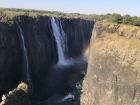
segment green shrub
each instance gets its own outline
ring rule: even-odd
[[[117,14],[115,13],[106,17],[109,17],[109,21],[111,22],[120,23],[118,24],[122,23],[123,18],[122,17],[120,14]]]
[[[126,24],[132,24],[132,17],[130,15],[126,15],[124,16],[123,17],[123,23]]]
[[[25,83],[23,82],[19,84],[17,88],[18,90],[22,90],[26,93],[28,93],[28,85]]]
[[[8,94],[4,95],[3,94],[2,101],[0,104],[1,105],[31,105],[30,94],[29,96],[28,89],[28,85],[27,84],[22,82],[22,83],[19,84],[17,88],[12,91],[11,90]]]

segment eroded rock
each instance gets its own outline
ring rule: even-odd
[[[130,30],[132,30],[136,27],[134,27],[130,29],[130,26],[119,25],[121,26],[117,27],[111,23],[105,24],[107,23],[96,23],[95,26],[92,37],[90,47],[90,52],[88,68],[86,77],[83,84],[84,84],[83,89],[83,94],[81,98],[81,105],[139,105],[140,103],[140,42],[139,38],[134,34],[138,34],[140,29],[137,27],[138,30],[134,32],[130,32]],[[119,32],[123,32],[124,33],[120,36]],[[126,30],[121,30],[124,29]]]

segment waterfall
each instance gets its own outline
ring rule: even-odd
[[[53,35],[54,35],[57,47],[58,57],[58,63],[56,64],[61,65],[67,65],[68,63],[68,61],[65,56],[65,52],[67,48],[67,43],[66,42],[67,40],[66,35],[63,29],[60,21],[55,19],[54,16],[51,20],[52,29],[53,31]]]
[[[23,33],[22,29],[19,24],[20,23],[16,22],[17,25],[19,30],[19,34],[17,35],[19,35],[19,39],[20,39],[23,52],[24,66],[26,72],[26,76],[27,82],[28,83],[30,92],[32,92],[33,88],[33,87],[30,75],[29,70],[29,64],[27,50],[25,44],[24,36]]]

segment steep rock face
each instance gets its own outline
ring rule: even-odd
[[[90,45],[90,52],[88,69],[86,78],[85,79],[83,85],[83,94],[81,98],[81,105],[139,105],[140,103],[140,39],[139,41],[140,30],[138,27],[134,27],[109,23],[103,23],[97,22],[93,31],[93,33]]]
[[[22,27],[25,43],[25,45],[27,49],[29,66],[29,71],[31,78],[33,86],[33,96],[37,96],[44,97],[44,94],[46,94],[44,90],[46,84],[49,77],[50,67],[57,62],[57,53],[53,53],[56,52],[58,52],[57,51],[54,38],[51,31],[51,26],[50,19],[52,18],[46,17],[41,17],[35,18],[31,17],[21,16],[22,17],[18,17],[18,19],[21,29]],[[25,77],[26,73],[23,77]],[[41,95],[39,94],[42,93]],[[24,72],[24,69],[23,70]]]
[[[8,26],[8,25],[4,23],[0,23],[0,95],[1,95],[11,89],[14,89],[19,82],[20,82],[22,75],[22,68],[21,61],[22,63],[21,58],[20,51],[21,51],[17,35],[16,30],[16,29],[15,25],[12,26]]]
[[[64,29],[67,36],[68,42],[67,41],[68,45],[68,57],[77,57],[82,55],[83,54],[83,50],[87,47],[88,47],[90,41],[92,29],[93,29],[93,21],[86,20],[84,21],[81,19],[76,19],[70,20],[72,19],[66,20],[67,19],[62,19],[63,23],[62,21],[63,30]]]
[[[51,75],[50,75],[52,68],[52,66],[56,64],[58,60],[56,44],[52,29],[51,22],[51,17],[43,16],[34,17],[24,16],[18,16],[15,23],[13,25],[9,26],[8,25],[4,23],[0,23],[0,85],[0,96],[4,93],[6,93],[10,90],[14,89],[21,81],[26,81],[26,75],[27,75],[24,67],[25,65],[23,58],[24,58],[23,49],[21,45],[21,41],[19,38],[20,31],[18,27],[17,26],[16,22],[18,22],[23,32],[24,39],[25,43],[25,47],[27,48],[27,52],[29,65],[29,71],[33,85],[33,95],[35,99],[45,99],[51,95],[52,95],[50,89],[48,85],[49,79]],[[66,54],[69,58],[74,57],[72,58],[76,58],[81,57],[85,48],[89,43],[90,38],[91,34],[91,30],[93,29],[93,23],[92,21],[77,19],[67,19],[59,18],[62,24],[63,29],[67,36],[68,47],[68,51]]]

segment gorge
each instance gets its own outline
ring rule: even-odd
[[[140,105],[140,29],[139,27],[121,24],[112,23],[104,21],[96,21],[88,19],[82,18],[63,17],[40,15],[28,15],[24,13],[24,15],[17,15],[12,18],[8,24],[3,17],[0,20],[0,95],[5,99],[6,96],[9,97],[13,91],[13,98],[15,99],[16,89],[18,89],[20,83],[23,82],[27,83],[29,88],[29,95],[25,98],[19,96],[19,100],[14,101],[17,105],[39,105]],[[31,100],[32,104],[27,103],[25,102]],[[17,104],[19,102],[23,102],[25,104]],[[24,96],[27,93],[22,91]],[[1,105],[8,105],[6,104],[0,104]]]
[[[8,93],[8,91],[12,90],[21,82],[26,82],[29,86],[29,91],[32,95],[33,100],[39,101],[46,100],[47,98],[57,94],[67,95],[74,89],[76,84],[81,84],[84,76],[82,73],[86,71],[87,66],[87,62],[84,57],[84,50],[88,47],[90,40],[94,23],[93,21],[80,19],[68,19],[52,17],[44,16],[35,17],[25,16],[17,16],[12,25],[10,26],[3,22],[0,23],[0,40],[1,38],[0,44],[1,48],[0,53],[0,66],[1,70],[0,83],[1,83],[0,90],[0,95]]]

